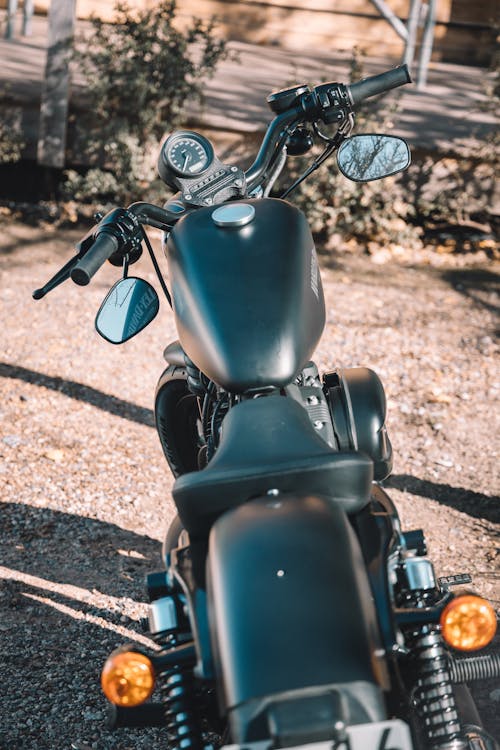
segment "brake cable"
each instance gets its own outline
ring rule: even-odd
[[[354,125],[354,117],[351,112],[341,124],[334,136],[330,138],[321,132],[316,122],[312,123],[314,131],[321,140],[325,141],[327,145],[323,152],[319,155],[307,170],[288,188],[284,192],[280,197],[281,199],[285,198],[326,161],[339,148],[342,143],[349,135]]]
[[[156,273],[160,284],[165,295],[167,299],[169,305],[173,310],[173,305],[171,296],[164,280],[158,263],[155,256],[154,252],[147,234],[142,224],[140,224],[143,239],[145,243],[147,248]]]

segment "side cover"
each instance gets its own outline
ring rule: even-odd
[[[214,208],[199,209],[181,218],[168,239],[167,250],[175,315],[180,342],[187,355],[203,373],[229,391],[238,392],[271,385],[281,387],[291,382],[312,354],[323,330],[325,319],[324,301],[314,243],[305,217],[298,209],[279,199],[247,200],[255,210],[254,218],[244,226],[218,226],[213,219]]]
[[[392,469],[392,447],[386,430],[386,400],[383,385],[375,372],[366,367],[355,367],[324,374],[324,386],[328,401],[336,440],[339,450],[358,450],[367,453],[374,462],[374,480],[381,481],[389,475]]]
[[[309,738],[321,738],[320,725],[334,711],[333,719],[353,723],[383,719],[384,713],[379,685],[384,681],[382,668],[375,655],[378,645],[378,630],[370,591],[357,541],[344,513],[328,498],[279,496],[255,500],[221,517],[210,533],[207,577],[209,614],[214,641],[213,649],[224,692],[221,701],[230,718],[233,741],[242,742],[263,739],[269,730],[270,712],[279,708],[286,721],[292,722],[301,742],[305,731]],[[286,705],[291,698],[293,708],[287,712]]]

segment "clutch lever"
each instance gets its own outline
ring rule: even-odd
[[[48,293],[65,281],[70,278],[71,272],[78,262],[85,254],[94,241],[94,236],[95,226],[76,244],[77,254],[70,259],[45,285],[40,288],[35,290],[32,294],[33,299],[37,300],[42,299]]]

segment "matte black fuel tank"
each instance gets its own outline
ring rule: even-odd
[[[271,385],[280,387],[290,383],[311,356],[323,331],[325,320],[324,300],[314,243],[305,216],[296,208],[278,198],[244,201],[256,210],[253,219],[243,227],[218,226],[212,217],[215,208],[203,208],[189,214],[179,221],[168,240],[168,257],[176,320],[180,342],[188,357],[210,378],[233,393]]]

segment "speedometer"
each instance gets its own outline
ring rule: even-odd
[[[213,162],[214,158],[213,148],[208,140],[202,136],[196,133],[188,131],[176,131],[165,143],[162,149],[162,156],[166,166],[176,174],[185,178],[195,177],[201,174],[207,170]]]

